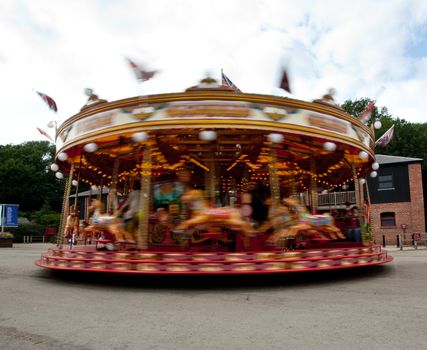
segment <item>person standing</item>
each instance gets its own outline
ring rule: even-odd
[[[135,217],[140,208],[140,181],[135,181],[133,185],[133,190],[129,193],[127,198],[121,208],[123,210],[125,210],[123,216],[123,220],[125,224],[125,230],[130,233],[133,234],[135,230],[136,226],[136,219]]]
[[[357,207],[354,207],[349,210],[348,221],[348,237],[352,240],[356,242],[362,242],[361,231],[361,227],[360,220]]]

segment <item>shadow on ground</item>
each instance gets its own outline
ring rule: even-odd
[[[234,288],[235,289],[245,288],[276,287],[303,287],[338,283],[352,280],[376,278],[382,278],[394,273],[394,265],[379,265],[375,266],[337,270],[261,275],[201,275],[195,276],[162,275],[158,276],[152,275],[138,275],[89,272],[63,271],[44,270],[39,273],[37,277],[50,283],[78,284],[113,288],[118,287],[123,288],[123,287],[143,289],[149,288],[180,289],[196,290],[213,289],[217,290]]]

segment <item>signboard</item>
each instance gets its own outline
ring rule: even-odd
[[[1,227],[14,227],[18,226],[18,211],[19,205],[15,204],[0,204],[0,219]]]

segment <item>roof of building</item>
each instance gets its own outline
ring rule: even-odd
[[[383,164],[403,163],[412,163],[421,162],[424,160],[420,158],[414,158],[397,156],[385,155],[377,154],[376,156],[376,160],[380,165]]]

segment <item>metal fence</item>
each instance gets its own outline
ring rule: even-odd
[[[412,234],[397,234],[396,239],[396,244],[402,251],[404,247],[411,247],[415,249],[416,249],[420,246],[427,247],[427,233],[414,233]],[[384,234],[382,238],[383,242],[382,243],[385,248],[385,242],[385,238]]]
[[[46,238],[44,237],[46,236],[23,236],[23,243],[34,243],[38,242],[45,243]]]

